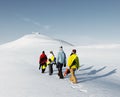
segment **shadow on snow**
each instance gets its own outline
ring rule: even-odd
[[[101,72],[108,67],[105,66],[97,70],[90,70],[95,66],[91,66],[89,67],[83,69],[81,68],[76,74],[76,78],[77,76],[78,83],[80,83],[93,80],[105,77],[109,76],[115,73],[116,73],[116,70],[118,69],[114,69],[102,75],[99,75],[96,73]],[[82,73],[82,74],[80,74],[80,71]],[[85,71],[88,70],[88,72]],[[84,73],[83,73],[82,72],[86,72]],[[82,65],[82,67],[83,67],[83,66]]]

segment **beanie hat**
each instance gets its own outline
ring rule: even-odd
[[[63,49],[63,47],[61,45],[59,49],[61,52]]]
[[[61,45],[60,48],[63,48]]]
[[[42,53],[45,53],[45,51],[42,51]]]
[[[50,51],[51,54],[53,54],[53,51]]]
[[[76,49],[73,49],[72,52],[75,53],[76,53]]]

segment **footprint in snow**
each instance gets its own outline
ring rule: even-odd
[[[72,86],[71,87],[75,89],[77,89],[81,92],[87,93],[87,90],[86,89],[82,89],[84,88],[80,85],[76,84],[72,84]]]

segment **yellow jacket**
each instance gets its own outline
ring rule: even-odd
[[[78,69],[80,67],[79,60],[78,56],[75,54],[73,54],[69,56],[68,60],[68,64],[69,68]]]
[[[55,60],[55,59],[54,55],[50,54],[48,57],[47,64],[48,65]],[[52,62],[49,61],[50,59],[51,61]]]

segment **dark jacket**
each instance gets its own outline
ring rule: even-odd
[[[39,64],[42,65],[46,64],[47,60],[47,56],[43,53],[40,55]]]

